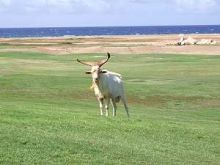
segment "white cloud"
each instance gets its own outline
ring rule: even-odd
[[[90,8],[96,11],[105,11],[103,10],[108,9],[112,6],[111,5],[108,1],[104,0],[95,0],[91,1],[87,0],[83,0],[84,5],[85,5]]]
[[[0,11],[5,11],[5,9],[9,7],[11,4],[11,0],[0,0]]]
[[[93,26],[100,25],[98,26],[119,25],[156,25],[179,24],[219,24],[220,0],[0,0],[0,14],[1,26],[9,27],[20,26]]]
[[[186,11],[190,11],[194,13],[208,12],[210,11],[217,6],[217,1],[215,0],[174,0],[177,7],[177,11],[178,10],[182,12]]]
[[[12,0],[0,0],[0,7],[5,7],[10,5],[11,1]]]
[[[37,11],[44,12],[52,12],[71,13],[79,13],[98,12],[102,12],[110,9],[113,2],[114,1],[100,0],[0,0],[0,8],[10,11],[14,11],[15,12],[19,11],[20,13],[23,12],[39,12]]]
[[[148,8],[157,4],[159,5],[164,4],[175,7],[178,11],[183,11],[188,10],[196,12],[202,12],[210,10],[216,6],[219,2],[219,0],[162,0],[164,1],[158,0],[0,0],[0,8],[9,9],[13,10],[17,7],[21,8],[18,10],[29,11],[38,11],[47,10],[51,11],[72,12],[86,12],[90,11],[97,12],[102,12],[107,10],[114,9],[120,10],[121,9],[125,9],[132,6],[139,5],[137,4],[142,5]]]

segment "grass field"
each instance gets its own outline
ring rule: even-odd
[[[128,119],[122,104],[118,108],[117,117],[100,117],[98,104],[91,90],[90,92],[91,78],[83,73],[89,68],[79,64],[74,60],[77,58],[95,60],[105,58],[105,54],[98,54],[52,55],[29,52],[19,53],[1,52],[0,58],[0,164],[105,164],[204,164],[220,164],[220,56],[152,54],[138,55],[121,55],[113,54],[109,62],[105,65],[106,69],[121,73],[125,82],[125,85],[131,117]]]

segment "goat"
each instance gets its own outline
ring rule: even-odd
[[[91,70],[86,72],[86,74],[91,74],[92,78],[92,83],[91,89],[93,89],[100,106],[100,114],[103,115],[105,108],[105,115],[108,116],[108,112],[110,101],[111,101],[113,108],[113,116],[116,116],[116,112],[117,108],[116,103],[120,101],[120,100],[123,102],[128,118],[129,116],[128,108],[124,92],[123,83],[121,75],[119,73],[111,72],[106,70],[102,70],[101,67],[108,61],[110,57],[110,53],[107,53],[107,59],[95,62],[88,62],[77,59],[77,63],[78,62],[82,64],[87,65],[91,67]]]

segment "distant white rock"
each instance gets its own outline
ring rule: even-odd
[[[179,45],[196,45],[194,44],[199,45],[215,45],[216,43],[217,42],[211,39],[205,39],[197,40],[193,38],[190,36],[186,39],[185,40],[184,34],[181,34],[179,35],[180,39],[177,43]]]
[[[193,38],[190,36],[186,39],[185,40],[184,35],[180,34],[179,37],[180,35],[180,40],[176,43],[179,45],[193,45],[197,43],[197,40]]]
[[[217,42],[211,39],[203,39],[199,41],[198,40],[197,45],[215,45],[216,43]]]
[[[184,34],[179,34],[180,39],[177,44],[180,45],[185,45],[184,38]]]
[[[185,43],[185,45],[195,45],[197,42],[198,41],[190,36],[184,41]]]

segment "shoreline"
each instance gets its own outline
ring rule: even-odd
[[[186,33],[188,34],[180,33],[175,33],[171,34],[140,34],[122,35],[72,35],[54,36],[45,36],[33,37],[35,36],[27,37],[0,37],[0,41],[2,39],[48,39],[52,38],[56,39],[56,38],[60,39],[73,38],[107,38],[112,37],[110,38],[125,37],[129,37],[133,38],[134,37],[154,37],[175,36],[179,37],[177,36],[184,34],[182,35],[189,36],[220,36],[220,33]]]

